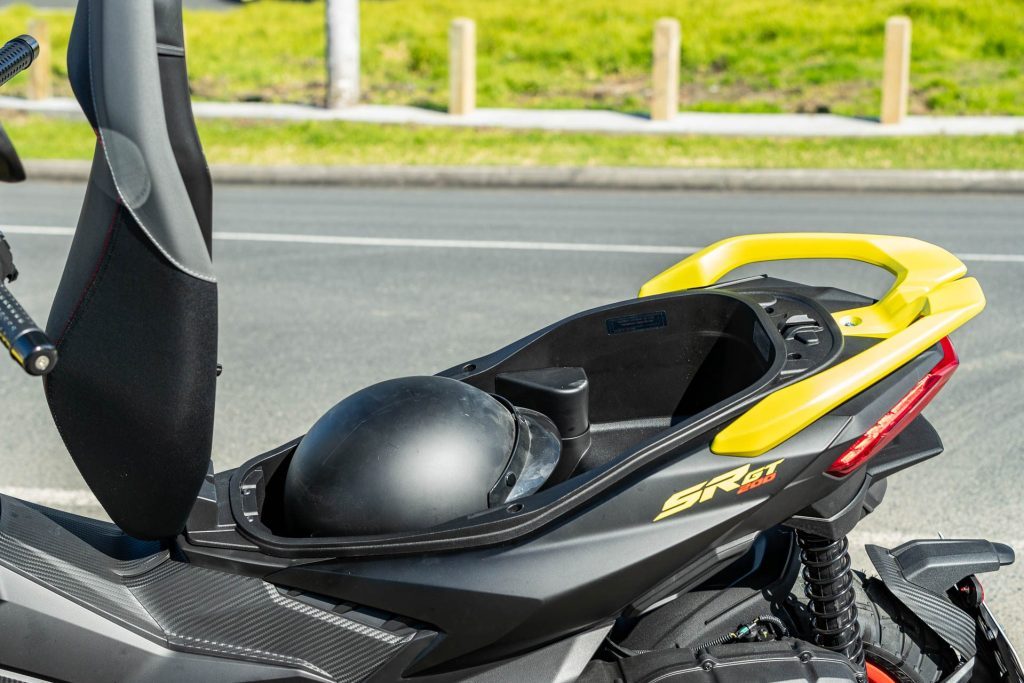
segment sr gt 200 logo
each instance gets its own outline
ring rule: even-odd
[[[762,467],[751,469],[750,463],[675,493],[664,503],[661,513],[654,518],[654,522],[684,511],[699,503],[703,503],[712,499],[716,491],[734,492],[739,495],[770,482],[776,478],[776,469],[785,459],[780,459]]]

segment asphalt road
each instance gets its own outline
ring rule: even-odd
[[[231,187],[218,190],[216,230],[228,233],[214,245],[220,283],[220,358],[226,368],[219,382],[215,452],[217,469],[227,468],[299,434],[336,401],[363,386],[389,377],[437,371],[487,352],[575,311],[632,296],[642,282],[682,257],[680,247],[697,247],[740,232],[834,230],[905,234],[931,241],[962,255],[988,294],[987,311],[954,336],[963,364],[928,414],[946,440],[946,454],[892,478],[885,504],[858,528],[858,540],[894,544],[911,537],[988,537],[1024,545],[1024,499],[1021,495],[1024,410],[1024,198],[1004,196],[799,195],[553,191],[415,190]],[[0,400],[0,489],[83,512],[98,512],[50,422],[40,387],[9,362],[0,365],[3,390]],[[74,226],[83,190],[79,185],[30,183],[0,187],[0,226]],[[71,240],[66,234],[27,234],[23,231],[10,234],[22,275],[14,290],[36,317],[43,320]],[[872,268],[810,262],[750,269],[880,295],[889,281]],[[986,579],[990,600],[1018,642],[1024,645],[1024,571],[1017,567]]]

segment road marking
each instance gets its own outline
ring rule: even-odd
[[[463,249],[542,251],[591,253],[658,254],[690,255],[700,248],[689,246],[647,245],[531,241],[406,238],[397,238],[280,233],[240,232],[214,232],[214,240],[225,241],[279,243],[396,248]],[[0,227],[3,232],[10,234],[65,237],[74,235],[74,228],[66,227],[17,225]],[[1024,263],[1024,254],[963,253],[957,257],[968,262]]]
[[[994,254],[972,253],[966,253],[958,256],[961,260],[966,261],[990,262],[1005,263],[1024,263],[1024,255],[1018,254]]]
[[[49,236],[73,236],[76,228],[66,227],[36,226],[27,226],[11,225],[9,226],[3,226],[0,230],[6,234],[38,235]]]
[[[222,241],[254,242],[404,248],[507,250],[614,253],[655,254],[692,254],[700,249],[696,247],[678,246],[612,244],[492,240],[440,239],[416,238],[394,238],[281,233],[243,232],[215,232],[214,239]],[[73,236],[74,228],[65,227],[20,225],[16,226],[3,226],[0,230],[8,234],[51,236]]]
[[[217,240],[358,246],[462,249],[587,252],[650,254],[691,254],[699,251],[697,247],[583,243],[448,239],[394,238],[268,233],[234,232],[220,232],[213,235]]]

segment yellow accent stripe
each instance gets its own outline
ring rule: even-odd
[[[859,260],[886,268],[897,277],[892,289],[875,305],[834,314],[840,324],[859,318],[859,325],[843,328],[847,334],[884,337],[882,341],[847,361],[768,395],[717,435],[711,446],[716,454],[751,457],[765,453],[852,397],[888,375],[978,314],[986,304],[980,285],[972,278],[961,279],[967,270],[959,260],[939,247],[910,238],[868,235],[813,233],[809,234],[787,233],[741,237],[719,242],[681,262],[644,285],[641,296],[710,285],[735,268],[749,263],[796,258],[839,258]]]

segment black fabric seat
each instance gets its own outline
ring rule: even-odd
[[[56,425],[76,465],[111,518],[128,533],[139,538],[165,538],[180,532],[207,470],[211,452],[216,374],[217,292],[211,259],[211,181],[192,118],[184,56],[180,0],[80,0],[68,49],[69,74],[76,97],[97,134],[97,144],[82,212],[46,329],[58,345],[61,361],[45,383],[46,395]]]

